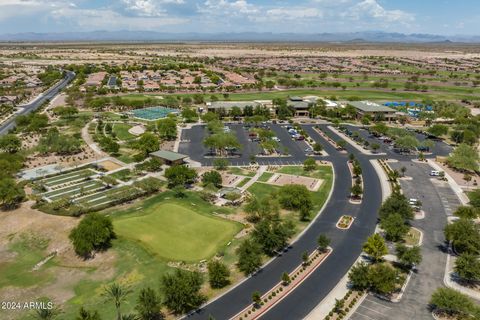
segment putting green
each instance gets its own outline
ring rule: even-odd
[[[197,261],[211,257],[222,247],[226,245],[241,228],[239,224],[226,220],[198,213],[183,205],[172,203],[159,203],[127,215],[114,219],[114,228],[118,236],[128,238],[139,242],[156,254],[170,260]]]

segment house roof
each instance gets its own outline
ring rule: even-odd
[[[353,101],[355,102],[350,102],[348,103],[357,109],[358,109],[365,112],[391,112],[393,113],[397,110],[375,103],[376,102],[364,101]]]
[[[262,105],[258,102],[254,101],[214,101],[216,102],[211,102],[207,103],[207,107],[215,109],[222,108],[227,110],[232,108],[234,107],[238,107],[243,110],[246,106],[250,106],[255,107],[259,105]]]
[[[182,154],[175,152],[163,150],[160,150],[149,154],[152,156],[158,157],[159,158],[164,159],[168,161],[176,161],[184,159],[188,157],[187,155]]]

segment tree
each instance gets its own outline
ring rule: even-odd
[[[373,134],[378,136],[385,135],[388,131],[388,127],[383,123],[377,123],[371,127],[370,130]]]
[[[478,255],[468,254],[470,253],[464,253],[459,256],[456,260],[454,269],[458,276],[464,280],[468,282],[480,281],[480,259]]]
[[[404,166],[403,165],[400,169],[400,171],[402,175],[402,177],[404,177],[407,170],[408,169]]]
[[[469,220],[465,219],[460,219],[447,225],[444,230],[445,236],[447,240],[452,242],[454,247],[457,252],[462,253],[468,253],[477,255],[480,254],[480,227]]]
[[[448,133],[448,126],[439,124],[436,124],[432,126],[426,131],[430,134],[436,137],[439,137]]]
[[[284,286],[286,286],[290,284],[291,283],[291,279],[288,273],[287,272],[283,272],[282,277],[281,275],[281,280]]]
[[[480,209],[480,189],[476,189],[472,191],[469,194],[470,201],[470,205],[477,209]]]
[[[108,286],[104,289],[103,296],[107,297],[107,298],[112,300],[114,303],[117,314],[117,320],[122,320],[121,305],[122,302],[125,301],[127,296],[130,292],[130,290],[123,288],[123,287],[116,283],[112,283],[112,284]]]
[[[414,215],[413,211],[409,203],[409,202],[405,196],[399,193],[393,193],[390,197],[385,200],[380,209],[379,214],[381,219],[382,219],[391,214],[397,213],[401,215],[405,220],[409,220],[413,219]]]
[[[87,258],[91,255],[92,251],[105,249],[109,247],[112,239],[115,237],[112,221],[110,217],[97,213],[92,213],[85,216],[80,222],[70,233],[69,237],[73,245],[75,252],[80,256]]]
[[[474,302],[470,298],[463,294],[453,289],[449,288],[442,288],[437,289],[431,296],[430,303],[436,311],[443,312],[451,316],[458,316],[463,319],[467,318],[470,314],[474,313],[478,314],[478,307],[476,307]]]
[[[220,173],[217,171],[213,170],[207,172],[202,175],[202,184],[205,186],[211,184],[218,188],[220,188],[222,184],[222,177]]]
[[[75,320],[101,320],[101,318],[98,312],[99,311],[93,310],[95,311],[90,311],[86,309],[82,306],[79,311],[79,313]]]
[[[354,199],[355,198],[359,198],[363,193],[363,189],[361,185],[362,184],[355,183],[351,188],[351,193]]]
[[[170,118],[166,118],[158,121],[157,124],[158,131],[161,138],[167,140],[172,141],[170,140],[175,140],[177,136],[177,126],[175,120]]]
[[[347,144],[345,140],[338,140],[336,143],[339,149],[344,150]]]
[[[141,290],[137,298],[137,302],[135,308],[141,320],[161,320],[165,318],[161,311],[161,302],[160,298],[155,291],[151,287],[146,287]]]
[[[310,261],[310,259],[308,251],[304,251],[302,254],[301,259],[302,257],[302,262],[303,266],[305,266],[309,265]]]
[[[398,271],[392,267],[384,263],[379,264],[375,264],[369,268],[369,280],[372,290],[380,294],[386,295],[390,294],[395,290],[398,283]]]
[[[159,147],[160,142],[157,136],[149,132],[145,132],[139,139],[136,144],[136,148],[142,152],[142,153],[146,154],[157,151],[159,150],[160,146]]]
[[[21,141],[16,135],[12,134],[7,134],[3,136],[0,136],[0,149],[4,152],[11,153],[15,153],[19,151],[21,147]]]
[[[388,253],[388,250],[384,240],[380,235],[376,233],[368,238],[366,242],[365,242],[363,246],[363,250],[369,255],[370,255],[375,262],[381,260],[382,257]]]
[[[410,268],[415,265],[417,265],[421,263],[422,259],[421,251],[419,246],[415,246],[410,248],[402,244],[397,244],[396,249],[396,254],[400,262],[401,263],[405,266]]]
[[[190,184],[194,183],[197,177],[197,174],[195,170],[188,167],[184,165],[177,165],[169,168],[165,170],[165,176],[168,180],[168,184],[169,188],[173,188],[177,186],[185,186],[186,184]]]
[[[374,143],[371,145],[371,149],[375,152],[377,152],[377,151],[380,147],[380,145],[378,143]]]
[[[241,271],[247,276],[251,274],[257,270],[262,264],[262,255],[261,257],[262,250],[261,246],[256,242],[250,239],[245,239],[240,245],[237,249],[236,252],[238,256],[238,260],[237,265],[240,271]]]
[[[25,197],[25,193],[23,189],[20,185],[16,183],[14,179],[7,177],[0,177],[0,206],[5,209],[9,209],[14,208],[22,202]]]
[[[420,144],[418,140],[413,136],[409,135],[405,135],[405,136],[398,137],[395,141],[395,146],[402,149],[411,150],[415,150],[419,145]]]
[[[192,272],[181,269],[176,269],[173,273],[169,273],[162,276],[161,281],[161,287],[164,294],[164,305],[176,314],[185,313],[197,308],[204,302],[206,301],[206,297],[200,293],[203,281],[201,274],[197,272]]]
[[[304,161],[303,165],[304,171],[312,171],[316,170],[317,166],[316,161],[314,158],[309,157]]]
[[[470,206],[461,206],[457,208],[457,209],[454,213],[455,216],[466,219],[476,219],[480,214],[480,210],[477,208]]]
[[[472,171],[479,171],[479,165],[480,157],[476,148],[463,143],[458,145],[448,158],[447,163],[454,168],[459,170]]]
[[[355,177],[357,177],[361,175],[362,173],[362,169],[360,165],[359,166],[358,162],[354,162],[354,164],[352,170]]]
[[[213,260],[208,263],[207,268],[208,268],[209,280],[210,286],[213,288],[222,288],[229,284],[230,282],[229,278],[230,276],[230,272],[226,265],[221,262],[216,260]]]
[[[330,244],[330,239],[325,235],[322,234],[318,236],[317,240],[318,250],[321,252],[326,252],[327,249]]]
[[[385,235],[387,240],[396,242],[400,240],[408,233],[409,227],[405,223],[404,218],[398,213],[394,213],[386,216],[381,219],[380,224],[381,228],[385,231]]]
[[[215,159],[213,163],[215,169],[222,171],[222,170],[226,170],[226,169],[229,165],[229,163],[228,159]]]
[[[259,307],[261,304],[261,297],[260,292],[256,291],[252,293],[252,302],[256,305],[254,306]]]
[[[364,262],[360,262],[353,266],[348,274],[349,280],[349,281],[354,289],[362,291],[367,289],[370,287],[369,270],[369,266],[368,264]]]
[[[190,108],[183,108],[181,114],[181,116],[186,120],[184,121],[188,123],[195,122],[198,120],[198,115],[196,111],[194,109]]]
[[[290,185],[286,185],[281,188],[278,195],[280,205],[285,209],[290,210],[299,210],[303,208],[311,210],[313,207],[313,202],[311,194],[308,190],[304,185],[299,185],[294,184]]]
[[[322,145],[318,143],[315,143],[313,146],[314,153],[319,154],[320,154],[323,149]]]
[[[263,219],[255,225],[255,228],[252,232],[252,236],[255,242],[259,244],[262,248],[263,252],[268,255],[273,255],[277,251],[285,247],[288,243],[288,239],[293,235],[295,231],[295,227],[292,221],[288,220],[282,222],[278,215],[273,217]]]

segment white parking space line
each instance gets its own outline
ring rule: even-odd
[[[371,300],[367,298],[364,300],[381,306],[387,309],[391,309],[391,307],[389,307],[375,301]]]
[[[376,319],[369,316],[363,314],[357,311],[356,310],[355,315],[359,315],[368,319],[375,320],[376,320]]]
[[[360,305],[360,307],[368,310],[379,314],[383,316],[387,316],[383,313],[378,311],[367,307],[362,305]]]

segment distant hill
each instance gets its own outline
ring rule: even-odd
[[[5,34],[0,34],[0,41],[5,42],[23,42],[32,41],[36,42],[61,41],[181,41],[204,41],[227,42],[246,42],[250,41],[257,42],[280,42],[284,41],[293,42],[369,42],[392,43],[449,43],[453,42],[474,43],[480,43],[480,36],[446,36],[426,34],[414,34],[392,33],[373,31],[346,33],[317,33],[313,34],[293,33],[258,33],[254,32],[232,33],[166,33],[151,31],[100,31],[84,32],[46,33],[39,33],[31,32],[27,33]]]

